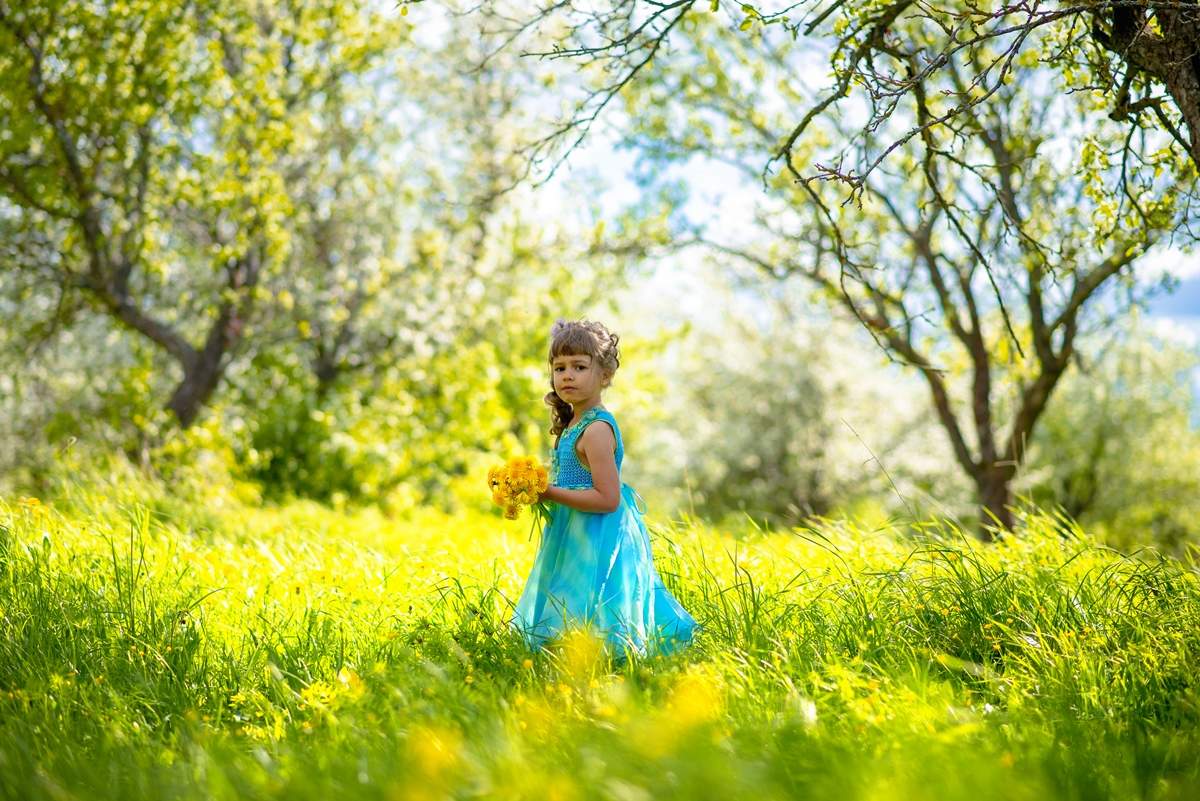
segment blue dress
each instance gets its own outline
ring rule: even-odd
[[[552,517],[543,532],[532,570],[510,623],[534,650],[561,633],[569,625],[589,628],[605,641],[608,649],[619,663],[632,651],[642,656],[675,652],[691,642],[699,625],[666,589],[654,566],[648,532],[637,504],[641,497],[627,484],[621,483],[619,508],[610,513],[586,513],[561,504],[552,504]],[[578,460],[575,443],[588,425],[601,420],[612,427],[616,440],[615,460],[619,472],[623,459],[623,442],[615,418],[608,410],[595,406],[563,432],[553,455],[551,475],[554,485],[570,489],[587,489],[593,487],[590,471]]]

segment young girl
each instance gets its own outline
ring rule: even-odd
[[[540,499],[552,501],[552,517],[545,530],[526,586],[518,602],[511,622],[534,649],[572,626],[587,627],[603,638],[619,663],[632,651],[642,656],[675,651],[691,641],[698,626],[665,587],[654,567],[648,533],[635,500],[641,497],[619,478],[624,451],[618,423],[601,402],[601,393],[609,385],[619,365],[618,337],[599,323],[557,321],[552,328],[549,356],[552,390],[544,399],[553,409],[551,433],[557,435],[551,469],[551,485]]]

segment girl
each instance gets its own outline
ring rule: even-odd
[[[601,393],[609,385],[619,365],[618,337],[600,323],[557,321],[552,328],[549,355],[552,389],[544,401],[553,408],[551,433],[557,436],[551,467],[551,485],[539,499],[552,501],[552,516],[545,529],[528,582],[516,606],[512,624],[534,649],[571,626],[587,627],[604,639],[620,663],[633,651],[642,656],[676,651],[691,641],[698,626],[665,587],[654,567],[648,533],[635,500],[641,497],[619,478],[624,451],[618,423],[601,402]]]

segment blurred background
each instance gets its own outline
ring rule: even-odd
[[[787,91],[812,92],[826,76],[797,53],[774,61],[747,54],[738,26],[683,26],[684,42],[704,43],[618,96],[569,153],[539,149],[594,78],[585,64],[523,56],[520,47],[500,47],[504,17],[463,7],[322,1],[233,4],[4,5],[0,57],[0,493],[51,496],[62,483],[114,476],[159,478],[182,492],[268,504],[302,497],[341,507],[376,504],[397,516],[422,505],[488,507],[482,476],[488,465],[513,453],[549,454],[547,334],[555,318],[602,320],[621,336],[622,366],[606,398],[628,441],[623,479],[643,492],[656,515],[791,526],[816,516],[854,515],[869,521],[945,516],[973,526],[980,516],[980,484],[962,468],[921,373],[883,351],[874,335],[799,269],[760,269],[744,248],[784,260],[805,234],[781,180],[756,180],[771,151],[752,137],[789,103],[775,69],[802,77]],[[1060,509],[1120,548],[1154,544],[1174,551],[1200,536],[1200,265],[1185,236],[1149,240],[1130,271],[1096,293],[1096,325],[1080,326],[1069,365],[1051,392],[1007,485],[1013,502]],[[1014,358],[1001,335],[991,338],[998,419],[1016,414],[1000,400],[1022,387],[1033,348]],[[1081,152],[1080,128],[1041,120],[1042,149],[1026,157],[1050,170],[1056,147]],[[919,332],[944,359],[947,384],[969,386],[971,365],[945,348],[934,330]],[[1114,173],[1114,162],[1044,179],[1059,192]],[[900,167],[882,195],[915,209],[924,201]],[[888,240],[867,217],[846,223],[879,244]],[[1169,210],[1159,228],[1186,227],[1190,206]],[[689,94],[688,79],[704,88],[690,105],[667,102]],[[1078,220],[1094,234],[1101,202]],[[967,419],[968,397],[954,390],[950,402]],[[997,242],[994,257],[1002,265],[1012,241]]]

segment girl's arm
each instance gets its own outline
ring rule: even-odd
[[[609,424],[599,425],[591,424],[580,434],[579,443],[585,455],[593,480],[593,489],[573,490],[552,486],[539,496],[539,500],[551,500],[584,512],[607,513],[615,511],[620,504],[620,482],[615,460],[616,439]]]

